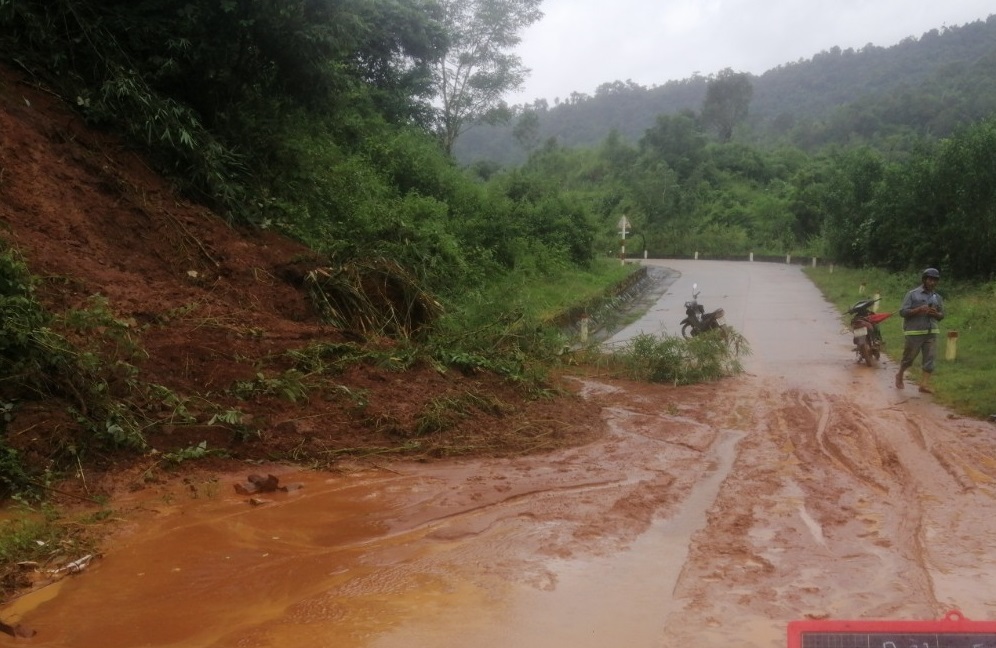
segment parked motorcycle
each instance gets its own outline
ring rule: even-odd
[[[874,366],[874,363],[880,359],[881,352],[885,345],[879,326],[881,322],[890,317],[894,313],[879,313],[873,311],[880,298],[859,300],[846,313],[852,315],[850,326],[853,337],[854,349],[859,363],[863,362],[869,366]]]
[[[681,321],[681,333],[684,338],[689,338],[713,330],[723,330],[725,323],[725,311],[721,308],[706,314],[704,306],[698,303],[697,299],[700,292],[697,288],[697,284],[693,284],[693,299],[684,303],[686,318]]]

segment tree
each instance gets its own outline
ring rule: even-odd
[[[539,132],[540,126],[538,114],[535,110],[526,110],[521,115],[512,132],[515,139],[528,153],[538,146],[540,140],[540,136]]]
[[[727,67],[708,82],[706,97],[703,102],[701,118],[704,123],[715,128],[721,142],[728,142],[732,137],[734,126],[746,117],[753,92],[753,87],[748,73],[738,73]]]
[[[657,116],[655,125],[646,131],[639,143],[641,152],[649,158],[663,160],[668,166],[676,171],[682,180],[687,179],[702,162],[705,156],[706,140],[694,118],[685,114],[675,115],[662,115]]]
[[[529,71],[523,67],[520,58],[510,53],[511,49],[520,42],[519,32],[541,18],[543,14],[538,8],[542,0],[440,0],[442,20],[450,39],[449,46],[444,56],[436,65],[434,83],[439,105],[437,131],[445,151],[450,154],[456,138],[475,122],[493,117],[505,108],[502,96],[505,92],[520,88]]]

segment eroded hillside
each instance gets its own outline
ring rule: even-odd
[[[36,295],[55,314],[75,309],[113,319],[113,325],[67,333],[82,348],[97,348],[104,354],[106,383],[123,407],[144,413],[142,433],[149,446],[137,451],[111,452],[105,443],[94,443],[77,419],[86,399],[73,394],[6,393],[3,401],[13,403],[13,418],[6,429],[6,441],[33,467],[65,465],[70,447],[84,468],[66,488],[101,489],[94,471],[108,467],[139,467],[146,480],[152,468],[165,467],[164,455],[176,457],[200,447],[216,458],[289,459],[332,465],[342,456],[432,456],[517,452],[527,448],[552,447],[583,438],[600,426],[596,408],[572,397],[536,398],[499,377],[480,372],[464,375],[423,360],[411,362],[392,339],[363,337],[324,326],[313,309],[302,282],[307,272],[322,267],[323,260],[305,247],[271,232],[239,230],[204,208],[180,196],[134,152],[113,137],[91,130],[56,97],[6,70],[0,80],[0,234],[23,258],[39,282]]]

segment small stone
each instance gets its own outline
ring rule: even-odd
[[[260,490],[256,484],[249,482],[244,482],[242,483],[238,483],[234,485],[235,490],[238,494],[243,495],[249,495],[257,492]]]
[[[264,477],[257,474],[252,474],[248,476],[248,481],[255,485],[258,492],[273,492],[277,490],[279,482],[278,478],[271,474]]]

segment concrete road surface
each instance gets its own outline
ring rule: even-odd
[[[673,270],[676,276],[664,296],[639,319],[610,337],[605,343],[610,349],[641,333],[680,335],[680,322],[685,316],[683,303],[691,298],[696,283],[700,292],[698,300],[708,311],[724,308],[727,323],[748,339],[753,353],[743,363],[750,374],[780,376],[792,386],[839,390],[847,389],[854,378],[853,370],[855,362],[850,336],[839,313],[826,301],[799,266],[781,263],[696,260],[650,260],[643,263]],[[888,296],[883,296],[883,310],[893,308]],[[818,374],[807,370],[814,366],[821,368]],[[896,309],[902,296],[893,296]],[[892,366],[883,358],[883,368]],[[889,372],[877,371],[876,376]]]

